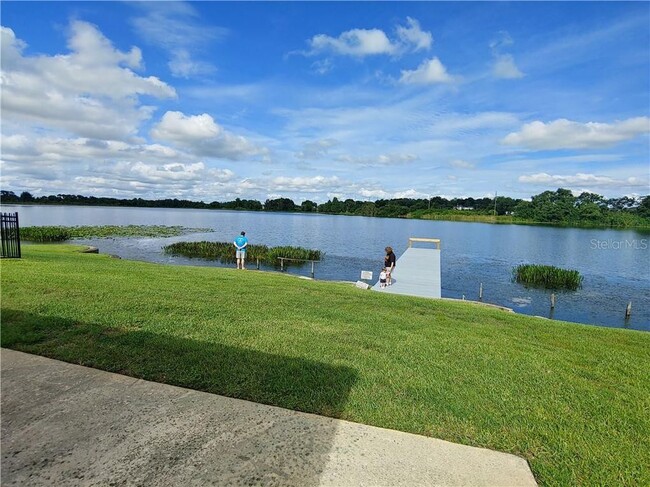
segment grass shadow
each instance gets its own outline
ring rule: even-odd
[[[277,406],[334,417],[340,417],[350,390],[357,378],[357,372],[349,367],[331,365],[297,357],[291,357],[230,346],[218,343],[196,340],[147,331],[115,328],[63,318],[3,309],[1,323],[1,346],[135,377]]]
[[[138,330],[119,329],[57,317],[3,309],[1,323],[3,347],[35,354],[139,378],[301,411],[336,417],[342,414],[351,388],[357,379],[356,371],[348,367],[329,365],[309,360]],[[81,452],[101,448],[106,450],[98,453],[113,459],[109,436],[102,436],[102,431],[123,427],[109,415],[98,417],[96,411],[119,407],[114,395],[89,393],[91,403],[69,399],[69,394],[80,394],[79,387],[56,389],[67,379],[26,368],[17,373],[10,368],[3,371],[3,423],[8,420],[13,426],[6,430],[11,461],[3,465],[3,479],[38,478],[63,481],[79,464],[68,464],[65,455],[55,467],[42,463],[42,457],[59,458],[61,449]],[[216,412],[227,417],[205,425],[205,443],[192,439],[195,449],[185,447],[180,461],[189,456],[204,464],[206,475],[225,479],[222,469],[227,463],[229,483],[247,485],[279,482],[284,485],[317,485],[327,463],[336,431],[336,423],[329,421],[311,421],[308,417],[275,412],[268,418],[244,419],[253,432],[261,420],[270,424],[254,435],[247,433],[235,440],[236,448],[229,443],[205,448],[205,444],[225,434],[218,428],[229,430],[233,412]],[[51,425],[40,430],[42,423],[35,423],[23,417],[55,417],[58,408],[63,408],[67,415],[82,419],[74,427],[62,431]],[[149,432],[141,425],[152,419],[138,421],[136,433],[128,435],[120,451],[142,448],[138,444]],[[127,462],[121,471],[125,481],[142,473],[142,464],[155,465],[155,458],[147,458],[132,466]],[[86,480],[100,482],[121,480],[104,478],[106,470],[96,469],[89,459]],[[147,411],[157,410],[155,399],[143,398]],[[183,464],[170,470],[183,482]],[[184,441],[182,435],[164,442],[171,445]],[[163,416],[160,421],[177,421]],[[87,425],[82,418],[94,418]],[[39,428],[36,440],[33,428]]]

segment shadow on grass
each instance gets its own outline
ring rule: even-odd
[[[1,323],[3,347],[140,378],[267,404],[334,417],[340,417],[357,375],[354,369],[213,343],[136,330],[108,328],[95,324],[13,310],[3,309]],[[236,441],[236,453],[249,460],[232,459],[236,469],[231,481],[261,483],[280,478],[285,485],[317,485],[327,461],[336,430],[336,424],[330,421],[314,422],[299,416],[282,417],[258,436]],[[58,406],[58,393],[43,404],[30,404],[29,397],[44,397],[47,391],[64,379],[45,380],[30,368],[20,370],[33,376],[20,376],[10,368],[3,372],[3,392],[9,393],[13,382],[14,394],[3,395],[3,420],[14,414],[25,415],[25,401],[33,408],[43,407],[43,416],[52,416]],[[67,445],[74,449],[92,448],[103,441],[90,422],[88,434],[40,441],[36,445],[26,441],[22,445],[20,430],[9,433],[18,452],[22,452],[4,472],[14,479],[31,474],[43,454],[57,455],[55,451],[42,453],[50,445]],[[56,472],[38,470],[38,474],[64,478],[70,472],[62,465]],[[206,461],[215,476],[221,475],[218,462]],[[224,445],[218,456],[229,455],[234,446]],[[14,412],[10,403],[21,395],[25,395]],[[64,401],[63,408],[71,408],[69,399]],[[101,472],[97,472],[94,479],[102,482]],[[98,410],[107,408],[101,404],[92,406]],[[36,426],[26,424],[27,431]],[[93,466],[88,466],[92,478]],[[27,390],[30,386],[41,390]],[[78,415],[67,409],[67,414]],[[228,429],[228,423],[220,427]],[[79,408],[91,406],[80,404]],[[70,394],[66,389],[61,394]]]
[[[305,359],[278,355],[220,344],[137,330],[110,328],[101,325],[7,309],[2,309],[2,346],[135,377],[277,406],[339,418],[358,374],[352,368],[327,364]]]

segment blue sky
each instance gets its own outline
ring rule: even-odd
[[[39,194],[67,193],[115,197],[178,198],[204,201],[285,197],[322,202],[334,197],[364,200],[398,197],[452,197],[504,195],[521,198],[561,187],[608,196],[643,195],[650,193],[650,2],[143,2],[2,2],[2,153],[0,181],[2,189]]]

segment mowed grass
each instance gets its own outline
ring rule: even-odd
[[[78,253],[74,246],[23,246],[23,260],[2,260],[2,346],[138,377],[290,408],[517,454],[527,459],[538,482],[543,485],[650,485],[650,333],[564,323],[533,318],[469,304],[413,298],[360,290],[350,285],[305,280],[281,274],[218,268],[176,267],[114,259],[107,256]]]

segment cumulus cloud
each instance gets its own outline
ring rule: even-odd
[[[352,30],[344,32],[335,38],[324,34],[315,35],[310,41],[310,46],[313,53],[326,51],[341,55],[357,56],[361,57],[370,55],[385,54],[394,54],[398,47],[391,42],[383,31],[378,29],[352,29]]]
[[[134,46],[129,52],[122,52],[114,48],[111,43],[94,25],[80,21],[70,23],[68,43],[71,53],[52,56],[24,56],[25,43],[17,38],[13,30],[5,27],[1,28],[2,62],[2,105],[3,121],[20,125],[28,124],[53,130],[64,130],[83,137],[106,139],[122,139],[135,136],[140,123],[151,116],[153,107],[138,105],[138,95],[148,95],[160,98],[176,97],[175,89],[155,77],[141,77],[132,70],[141,68],[142,58],[140,50]]]
[[[328,53],[346,56],[361,57],[373,55],[397,55],[403,53],[429,49],[432,43],[432,34],[422,30],[418,21],[407,16],[407,26],[396,26],[396,38],[391,40],[383,30],[375,28],[371,29],[353,29],[346,31],[335,37],[325,34],[318,34],[312,37],[308,42],[310,50],[302,53],[309,56],[321,53]]]
[[[450,83],[454,81],[454,77],[448,74],[446,68],[437,57],[433,58],[422,62],[416,70],[402,70],[401,73],[400,82],[406,84],[425,84],[446,83]]]
[[[608,147],[634,138],[639,135],[650,133],[650,117],[637,117],[611,123],[597,123],[593,122],[581,123],[564,119],[560,119],[547,123],[536,121],[524,125],[520,131],[508,134],[502,141],[503,144],[521,146],[536,150],[574,149],[588,149]]]
[[[232,134],[218,125],[210,115],[204,114],[193,116],[187,116],[181,112],[175,111],[168,111],[163,116],[160,122],[151,129],[151,136],[157,140],[166,141],[200,156],[222,158],[234,160],[239,160],[247,157],[268,154],[268,149],[259,147],[248,141],[245,137]]]
[[[66,164],[74,164],[76,168],[81,163],[94,160],[108,161],[125,160],[142,160],[154,162],[179,161],[191,160],[189,155],[178,151],[170,147],[158,144],[132,144],[121,141],[80,138],[70,138],[39,136],[31,134],[2,135],[2,157],[4,161],[8,161],[26,164],[48,161],[59,161]]]
[[[629,177],[625,179],[618,179],[607,176],[598,175],[583,173],[578,173],[574,175],[552,175],[543,172],[530,175],[523,175],[518,178],[519,182],[528,184],[552,186],[575,186],[580,185],[588,187],[648,187],[649,182],[636,177]]]

